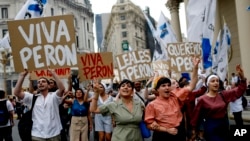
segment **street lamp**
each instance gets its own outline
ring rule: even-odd
[[[6,70],[6,66],[8,65],[11,58],[11,55],[8,50],[4,49],[2,49],[0,50],[1,54],[0,62],[2,63],[3,67],[3,74],[4,84],[3,82],[4,86],[4,90],[7,95],[7,87],[6,83],[7,79]]]

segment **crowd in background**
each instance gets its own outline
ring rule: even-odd
[[[17,115],[17,119],[21,119],[23,114],[30,109],[33,95],[37,97],[32,116],[33,123],[32,132],[32,141],[60,141],[88,141],[92,130],[95,134],[95,139],[99,141],[143,141],[139,125],[143,119],[152,133],[152,141],[170,140],[187,141],[192,141],[196,140],[205,141],[226,141],[229,136],[229,131],[228,114],[227,109],[230,104],[230,111],[233,115],[237,126],[243,126],[242,113],[243,109],[242,104],[242,95],[250,95],[250,80],[247,85],[242,68],[238,65],[236,68],[237,74],[233,73],[230,80],[226,79],[223,83],[216,74],[206,76],[198,74],[198,69],[199,59],[195,58],[193,60],[194,66],[191,79],[183,77],[177,80],[172,78],[156,75],[146,81],[133,81],[125,79],[117,83],[117,87],[113,87],[113,78],[108,85],[104,83],[101,80],[95,79],[90,83],[82,88],[80,88],[78,77],[70,75],[68,79],[68,88],[64,87],[61,81],[55,73],[51,69],[50,71],[53,75],[53,79],[42,78],[38,79],[37,86],[33,86],[32,80],[29,89],[25,91],[21,89],[23,81],[29,72],[26,70],[21,74],[14,92],[15,96],[10,98],[7,103],[9,112],[12,116]],[[0,131],[8,127],[4,132],[0,132],[0,141],[4,139],[8,141],[12,140],[10,127],[13,126],[13,117],[9,121],[5,126],[0,126]],[[1,96],[0,103],[5,98]]]

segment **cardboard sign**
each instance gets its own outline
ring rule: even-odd
[[[153,71],[151,65],[151,59],[149,50],[140,50],[138,51],[134,51],[123,54],[116,56],[116,59],[118,67],[119,76],[121,81],[124,79],[128,79],[132,81],[139,80],[144,80],[149,78],[153,76]]]
[[[30,74],[31,80],[37,80],[41,77],[50,78],[52,78],[52,74],[46,69],[47,70],[40,70],[32,71]],[[56,68],[58,69],[54,69],[54,70],[60,79],[61,78],[68,78],[68,77],[71,73],[71,69],[69,68]]]
[[[192,57],[195,56],[201,56],[202,54],[202,49],[200,43],[190,42],[186,42],[184,43],[170,43],[167,45],[167,49],[168,55],[170,59],[170,65],[171,69],[175,71],[176,72],[191,72],[192,70],[193,65],[192,62]]]
[[[62,16],[58,16],[20,20],[9,21],[8,23],[10,39],[13,52],[13,57],[15,69],[16,72],[21,72],[25,69],[32,70],[47,69],[48,67],[53,68],[66,68],[77,65],[77,55],[75,41],[75,33],[73,21],[73,15],[64,15]]]
[[[159,76],[164,76],[169,77],[169,68],[170,70],[169,66],[169,62],[167,61],[162,61],[158,60],[160,61],[153,61],[152,63],[152,67],[155,73],[156,71]]]
[[[114,77],[113,64],[113,56],[111,52],[104,52],[102,53],[92,53],[82,54],[78,54],[77,59],[78,57],[78,64],[80,80],[91,80],[94,78],[110,78]]]

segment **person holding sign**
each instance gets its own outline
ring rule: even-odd
[[[137,99],[133,99],[132,95],[133,95],[134,84],[131,80],[124,79],[118,86],[120,97],[117,101],[106,104],[98,107],[97,104],[98,99],[100,91],[99,83],[96,79],[93,84],[94,91],[95,93],[91,103],[90,110],[91,112],[98,113],[106,114],[109,113],[113,116],[116,126],[113,131],[111,140],[114,141],[143,141],[143,140],[139,126],[140,121],[141,122],[144,109],[144,105]]]
[[[155,79],[155,84],[154,88],[157,92],[159,96],[156,97],[156,99],[148,104],[145,111],[145,117],[144,119],[147,125],[147,127],[154,131],[152,139],[152,141],[162,141],[167,139],[169,141],[184,141],[186,140],[185,136],[186,136],[185,130],[183,128],[184,126],[182,110],[182,107],[186,98],[195,87],[198,80],[198,74],[197,76],[198,69],[198,65],[201,59],[197,58],[193,58],[193,70],[192,79],[189,86],[176,90],[172,90],[171,84],[171,80],[168,78],[163,76],[159,76],[159,77]]]
[[[60,102],[61,104],[63,93],[65,89],[65,88],[62,82],[54,71],[50,69],[47,70],[52,74],[52,75],[56,82],[59,89],[55,92],[49,92],[49,81],[47,78],[41,77],[37,82],[39,93],[35,96],[37,96],[37,98],[35,102],[32,114],[32,118],[33,124],[31,132],[32,137],[32,141],[49,140],[58,141],[62,140],[60,138],[60,134],[62,127],[61,122],[60,124],[59,107]],[[28,71],[26,70],[20,74],[16,86],[14,90],[14,94],[20,99],[23,100],[24,104],[28,105],[30,108],[32,104],[32,100],[34,97],[32,93],[22,91],[22,85],[24,80],[28,73]]]
[[[205,141],[226,141],[231,140],[227,137],[229,137],[229,125],[227,108],[230,101],[231,102],[242,96],[246,90],[247,85],[246,84],[246,78],[244,77],[244,73],[240,65],[236,65],[236,70],[240,79],[239,85],[236,87],[230,90],[224,90],[220,91],[220,83],[219,76],[212,74],[207,77],[205,81],[205,83],[208,89],[207,93],[198,98],[198,102],[194,109],[191,124],[193,128],[193,134],[195,134],[197,127],[198,129],[199,123],[202,119],[203,121]]]

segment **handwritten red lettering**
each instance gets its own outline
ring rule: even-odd
[[[82,62],[83,66],[92,66],[95,65],[93,66],[99,65],[103,65],[103,61],[101,56],[100,53],[95,53],[97,54],[87,54],[83,56],[80,57]]]
[[[113,76],[113,63],[109,64],[111,65],[96,66],[90,67],[84,67],[82,70],[84,71],[82,72],[86,79],[100,78],[111,77]]]

